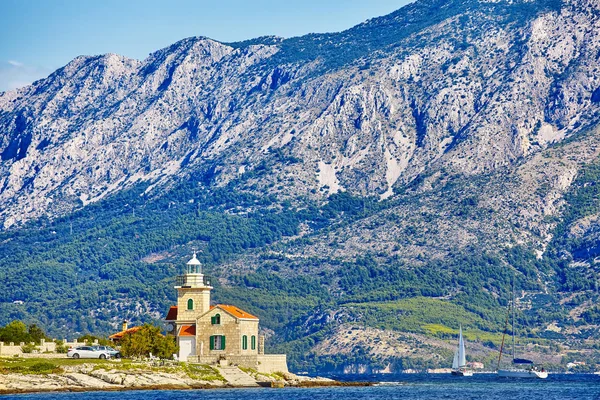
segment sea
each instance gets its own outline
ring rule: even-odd
[[[113,392],[51,393],[24,394],[0,396],[4,400],[76,400],[81,399],[106,400],[240,400],[317,400],[326,399],[357,400],[372,399],[376,400],[405,399],[422,400],[426,399],[495,400],[600,400],[600,375],[552,374],[545,380],[535,380],[500,378],[490,374],[477,374],[472,377],[457,377],[439,374],[405,374],[392,376],[388,375],[355,377],[354,381],[365,381],[376,382],[373,386],[363,387],[290,388],[201,389],[197,390],[165,390]],[[345,376],[344,381],[352,377]]]

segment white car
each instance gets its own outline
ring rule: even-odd
[[[80,346],[78,347],[69,349],[67,353],[67,357],[70,357],[75,359],[84,358],[89,358],[106,359],[110,358],[110,354],[106,350],[102,350],[96,347],[90,346]]]
[[[121,355],[120,351],[117,350],[112,347],[108,346],[96,346],[95,344],[94,348],[98,350],[107,352],[111,358],[121,359]]]

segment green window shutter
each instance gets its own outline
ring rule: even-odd
[[[225,336],[223,336],[225,335],[221,336],[221,350],[225,350]]]
[[[189,310],[193,310],[193,300],[191,299],[189,299],[187,303],[187,309]]]
[[[245,335],[243,335],[242,340],[242,350],[247,350],[247,336]]]
[[[214,341],[215,337],[214,336],[210,336],[210,350],[214,350],[214,345],[215,339]]]
[[[211,324],[213,324],[214,326],[215,322],[215,317],[213,316],[211,316]]]
[[[253,334],[251,337],[251,349],[254,350],[256,349],[256,338]]]

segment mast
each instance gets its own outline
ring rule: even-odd
[[[513,361],[514,363],[515,357],[515,275],[513,275],[512,289],[513,293],[512,306],[512,344],[513,350],[512,348]]]
[[[503,332],[501,345],[499,354],[498,358],[497,369],[498,371],[500,368],[501,357],[502,357],[505,340],[505,336],[507,332],[508,323],[510,314],[510,307],[507,307],[507,311],[506,316],[504,330]]]

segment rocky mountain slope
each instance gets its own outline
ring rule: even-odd
[[[314,34],[288,39],[265,37],[238,43],[222,43],[202,37],[182,40],[139,61],[113,55],[79,57],[52,75],[25,88],[0,94],[0,218],[3,223],[0,278],[12,289],[0,297],[0,309],[7,319],[24,316],[47,324],[51,332],[106,332],[125,314],[135,320],[159,319],[171,296],[169,280],[190,247],[200,247],[220,286],[214,295],[264,316],[263,326],[280,348],[297,361],[312,347],[315,357],[325,356],[318,344],[327,334],[342,338],[346,328],[367,325],[376,329],[446,336],[424,326],[439,324],[456,328],[444,315],[458,310],[482,332],[499,332],[512,275],[518,274],[521,318],[529,335],[548,337],[547,327],[572,345],[599,325],[597,268],[600,197],[598,190],[600,139],[600,6],[593,0],[422,0],[339,33]],[[410,320],[408,310],[398,311],[396,301],[419,298],[421,322]],[[24,273],[43,275],[44,287],[20,280]],[[69,316],[59,307],[66,302],[81,313]],[[378,312],[381,318],[371,319],[365,305]],[[429,303],[429,298],[442,299],[450,304]],[[441,345],[438,360],[448,352]]]
[[[225,44],[204,38],[187,38],[140,61],[113,55],[79,57],[46,79],[0,97],[2,216],[5,227],[44,215],[54,216],[93,202],[142,180],[163,185],[186,176],[202,176],[208,184],[219,185],[257,169],[266,159],[279,162],[277,174],[248,183],[254,191],[279,193],[282,197],[321,196],[341,190],[386,198],[419,175],[441,164],[458,173],[481,174],[511,164],[596,122],[598,108],[598,4],[592,1],[459,1],[416,2],[391,15],[369,21],[344,32],[289,39],[265,38],[245,43]]]

